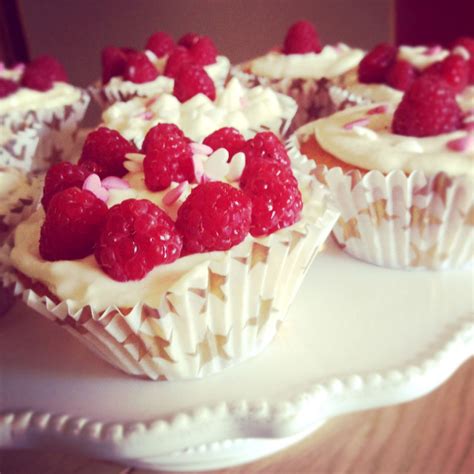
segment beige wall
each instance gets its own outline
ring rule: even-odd
[[[220,50],[234,61],[240,61],[256,55],[281,42],[288,26],[297,19],[306,18],[314,22],[324,42],[335,42],[341,40],[364,47],[368,47],[378,41],[389,38],[389,20],[390,0],[175,0],[19,0],[32,57],[47,52],[59,57],[68,70],[72,80],[84,86],[99,75],[99,53],[102,47],[108,44],[142,47],[150,33],[159,30],[167,31],[176,37],[188,31],[209,34],[215,41]]]

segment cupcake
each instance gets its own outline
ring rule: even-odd
[[[404,92],[409,88],[416,78],[422,75],[434,75],[444,80],[451,85],[456,93],[456,98],[462,109],[466,111],[474,107],[474,82],[470,58],[474,53],[474,45],[471,53],[468,48],[470,44],[461,38],[461,43],[455,44],[452,50],[444,49],[439,46],[394,46],[384,43],[378,45],[366,54],[358,66],[340,77],[337,84],[331,87],[331,98],[342,108],[364,103],[387,102],[397,104],[401,101]]]
[[[291,155],[296,161],[303,156],[315,160],[317,165],[313,173],[330,191],[341,213],[341,217],[334,229],[334,235],[343,249],[356,258],[385,267],[409,269],[438,269],[461,268],[473,263],[473,217],[474,141],[472,117],[465,117],[456,101],[454,92],[448,84],[433,77],[423,77],[416,80],[406,93],[398,106],[391,103],[355,106],[302,127],[290,140]]]
[[[33,171],[46,169],[50,164],[70,157],[78,127],[86,111],[89,101],[89,96],[85,91],[68,84],[66,73],[57,60],[49,56],[41,56],[25,66],[17,66],[12,69],[3,68],[0,72],[0,127],[8,129],[14,134],[29,127],[38,128],[39,142],[29,169]]]
[[[25,170],[25,172],[35,168],[37,163],[35,159],[40,137],[39,133],[40,129],[38,123],[31,126],[22,126],[15,130],[9,127],[0,126],[0,168],[13,168]]]
[[[308,161],[292,171],[284,146],[271,132],[263,132],[248,141],[234,129],[223,128],[204,140],[207,144],[194,143],[174,124],[159,124],[146,135],[142,154],[130,152],[131,144],[116,132],[102,128],[88,135],[79,165],[64,163],[51,168],[46,178],[41,209],[17,228],[12,256],[27,304],[66,329],[108,362],[127,373],[153,379],[180,379],[204,377],[259,354],[272,340],[313,258],[330,231],[338,215],[327,202],[327,193],[308,172],[312,165]]]
[[[299,108],[293,125],[294,129],[314,119],[328,115],[334,112],[336,108],[329,94],[329,87],[338,77],[357,66],[364,54],[362,50],[352,48],[343,43],[322,46],[317,33],[313,25],[306,21],[299,21],[292,25],[287,32],[283,46],[264,55],[233,68],[232,73],[248,86],[253,86],[258,84],[273,87],[276,91],[289,95],[295,99]]]
[[[90,88],[92,94],[103,109],[116,102],[126,101],[136,97],[150,98],[162,93],[169,93],[173,92],[174,80],[181,67],[193,64],[203,67],[217,89],[221,89],[226,81],[230,67],[230,63],[227,57],[218,54],[217,48],[209,37],[192,33],[186,34],[175,44],[173,39],[167,34],[163,32],[156,32],[148,38],[144,51],[138,51],[128,48],[107,47],[103,49],[101,57],[102,67],[102,78],[100,83]]]
[[[211,81],[202,68],[190,67],[183,70],[176,79],[173,94],[165,93],[151,99],[135,98],[125,102],[117,102],[103,112],[102,119],[105,126],[117,130],[128,139],[140,146],[146,133],[158,123],[175,123],[194,141],[199,141],[217,129],[228,126],[237,128],[247,138],[262,130],[269,130],[281,137],[286,135],[297,109],[294,100],[267,87],[261,86],[246,88],[235,78],[231,79],[222,91],[216,91]]]

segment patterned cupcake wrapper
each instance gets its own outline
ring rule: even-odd
[[[287,131],[290,134],[303,125],[318,118],[330,115],[339,109],[331,96],[330,91],[332,85],[332,81],[326,78],[315,79],[311,78],[293,78],[273,79],[260,76],[250,73],[246,69],[246,65],[235,66],[231,70],[231,76],[238,78],[241,83],[247,87],[254,87],[260,85],[270,87],[277,92],[282,93],[291,97],[298,103],[298,110],[290,126]]]
[[[340,167],[328,169],[325,165],[317,165],[311,172],[329,190],[341,215],[332,232],[341,247],[349,254],[363,261],[385,267],[404,269],[430,269],[435,270],[461,268],[472,265],[474,258],[474,210],[472,182],[466,177],[450,177],[443,173],[428,178],[423,172],[415,171],[407,175],[398,169],[385,175],[375,170],[362,175],[357,171],[343,173]],[[287,146],[291,159],[295,162],[307,158],[299,152],[298,136],[309,131],[304,128],[288,140]]]
[[[338,215],[334,208],[328,207],[312,222],[293,226],[261,239],[249,239],[227,252],[219,252],[219,256],[198,265],[167,290],[158,306],[153,308],[141,303],[130,309],[111,307],[97,313],[89,305],[74,312],[69,301],[57,302],[51,297],[31,288],[23,289],[23,297],[27,304],[52,321],[62,326],[109,363],[127,373],[156,380],[200,378],[232,366],[258,354],[271,342],[293,299],[307,269],[333,227]],[[21,285],[17,284],[16,292],[22,291]]]
[[[71,154],[74,148],[79,125],[85,115],[90,99],[89,95],[85,90],[81,90],[79,99],[75,102],[67,105],[24,112],[15,112],[0,116],[0,125],[9,129],[15,134],[30,127],[38,128],[39,142],[33,157],[28,161],[19,156],[14,165],[27,171],[39,171],[47,169],[54,163],[72,158]]]
[[[40,126],[37,124],[28,125],[24,125],[15,129],[14,134],[12,138],[0,145],[0,168],[15,168],[27,171],[33,169],[40,139]],[[0,231],[1,233],[1,224]],[[0,220],[1,223],[1,215]]]

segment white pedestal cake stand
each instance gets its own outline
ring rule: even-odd
[[[441,384],[466,360],[474,354],[473,275],[471,271],[425,272],[407,272],[379,268],[351,259],[331,244],[316,259],[274,342],[262,355],[222,373],[202,380],[177,382],[155,382],[132,378],[110,367],[90,353],[67,333],[19,303],[0,322],[0,343],[2,355],[0,446],[7,448],[36,448],[74,451],[89,456],[118,461],[127,465],[179,471],[216,469],[247,462],[275,452],[305,437],[329,418],[345,413],[399,403],[424,395]]]

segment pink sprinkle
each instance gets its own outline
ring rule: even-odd
[[[108,191],[102,186],[100,178],[97,174],[91,174],[84,181],[82,189],[87,190],[91,192],[99,199],[106,202],[108,198]]]
[[[130,185],[124,180],[118,177],[113,176],[109,176],[102,180],[102,187],[106,189],[106,190],[115,189],[129,189]]]
[[[145,104],[146,107],[150,107],[152,105],[157,101],[158,97],[153,97],[155,98],[152,98],[146,101]]]
[[[342,52],[344,44],[340,42],[339,42],[337,43],[333,46],[333,47],[336,52]]]
[[[187,185],[187,181],[186,181],[179,183],[177,187],[172,189],[168,192],[167,192],[163,198],[163,203],[168,206],[169,206],[175,203],[179,198],[182,194]]]
[[[199,155],[194,155],[193,158],[194,173],[196,182],[199,183],[202,181],[202,177],[204,176],[204,168],[203,163]]]
[[[437,54],[442,51],[442,50],[441,46],[437,45],[427,48],[427,50],[423,53],[428,56],[429,56]]]
[[[154,116],[154,114],[150,111],[146,111],[137,114],[136,117],[141,118],[145,120],[151,120]]]
[[[465,136],[457,139],[455,139],[448,142],[447,143],[447,147],[451,150],[460,152],[467,151],[474,149],[474,136],[473,134],[469,134]]]
[[[12,68],[14,71],[23,72],[25,68],[25,64],[23,63],[19,63],[17,64]]]
[[[366,113],[369,115],[382,114],[387,112],[388,108],[388,106],[386,105],[380,105],[371,109]]]
[[[208,156],[212,154],[214,150],[210,147],[204,144],[196,143],[191,143],[191,148],[193,153],[196,154],[202,154],[206,156]]]
[[[353,129],[353,127],[357,126],[361,126],[363,127],[369,124],[369,119],[367,118],[362,118],[346,123],[343,127],[344,129],[349,130]]]
[[[463,125],[463,129],[469,131],[467,132],[471,132],[474,131],[474,121],[468,121],[470,122],[465,122]]]

